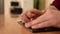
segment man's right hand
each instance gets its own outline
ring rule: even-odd
[[[19,19],[20,19],[27,23],[28,22],[29,22],[34,19],[38,17],[42,14],[42,12],[36,9],[31,9],[33,10],[28,10],[24,12],[21,14]]]

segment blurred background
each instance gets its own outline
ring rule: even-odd
[[[34,0],[34,8],[36,8],[42,10],[48,7],[49,5],[50,7],[50,4],[55,0]]]
[[[14,21],[16,17],[19,18],[19,15],[26,10],[35,8],[41,10],[43,10],[49,6],[54,0],[0,0],[0,23],[5,22],[7,22],[7,20],[11,21],[14,17]],[[13,17],[13,18],[12,19],[12,17]],[[5,20],[4,21],[4,19],[5,19]]]
[[[11,19],[15,18],[19,18],[19,15],[23,12],[29,9],[37,8],[35,9],[43,10],[49,6],[54,0],[4,0],[4,12],[5,21],[10,20],[9,18],[13,18]],[[0,1],[1,3],[2,0]],[[2,12],[3,12],[3,11],[2,10]],[[7,20],[7,18],[8,18],[8,19]],[[3,3],[3,2],[2,2],[2,3]]]
[[[4,34],[20,34],[24,32],[26,33],[25,29],[22,28],[21,25],[20,26],[17,22],[17,19],[21,17],[19,17],[20,15],[20,14],[26,10],[35,8],[41,10],[43,10],[49,6],[54,0],[0,0],[0,25],[4,27],[2,28],[2,30],[0,26],[0,34],[2,34],[4,31]],[[3,25],[4,25],[5,26],[3,26]],[[22,31],[22,29],[23,29],[23,30]]]
[[[4,22],[4,0],[0,0],[0,24],[1,26]]]

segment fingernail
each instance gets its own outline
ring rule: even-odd
[[[29,28],[27,27],[30,27],[30,24],[27,24],[26,22],[25,27]]]
[[[31,27],[34,29],[36,27]]]
[[[32,29],[38,29],[36,27],[32,27]]]

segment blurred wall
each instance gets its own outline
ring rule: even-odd
[[[50,4],[55,0],[47,0],[45,1],[46,5],[45,3],[46,9],[49,5],[50,7]]]
[[[4,0],[0,0],[0,26],[2,26],[4,22]]]
[[[4,10],[4,0],[0,0],[0,14],[3,14]]]
[[[10,21],[11,21],[11,19],[10,8],[11,8],[10,3],[11,1],[15,1],[16,0],[4,0],[4,14],[5,22]],[[22,1],[18,0],[16,1],[21,2]],[[8,18],[8,19],[7,20],[7,18]]]

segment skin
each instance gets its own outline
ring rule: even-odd
[[[27,23],[35,19],[41,15],[42,15],[43,12],[39,11],[41,10],[34,9],[30,9],[32,10],[28,10],[21,14],[19,19],[23,20],[26,24]]]
[[[26,11],[26,12],[22,13],[21,18],[24,21],[26,22],[25,25],[27,29],[28,27],[32,27],[33,29],[37,29],[37,28],[44,28],[44,27],[49,27],[49,26],[56,27],[60,28],[60,11],[56,7],[53,6],[48,7],[47,9],[44,10],[45,12],[43,13],[42,12],[39,12],[39,10],[33,9],[33,10],[28,10],[28,11]],[[30,12],[32,11],[33,13]],[[35,16],[35,19],[34,16]],[[36,14],[38,14],[36,15]],[[37,15],[39,15],[37,16]],[[27,17],[29,17],[27,18]],[[28,12],[29,11],[29,12]],[[36,11],[36,12],[35,11]],[[25,16],[24,16],[25,15]],[[28,19],[29,18],[29,19]],[[32,20],[31,20],[32,19]]]

